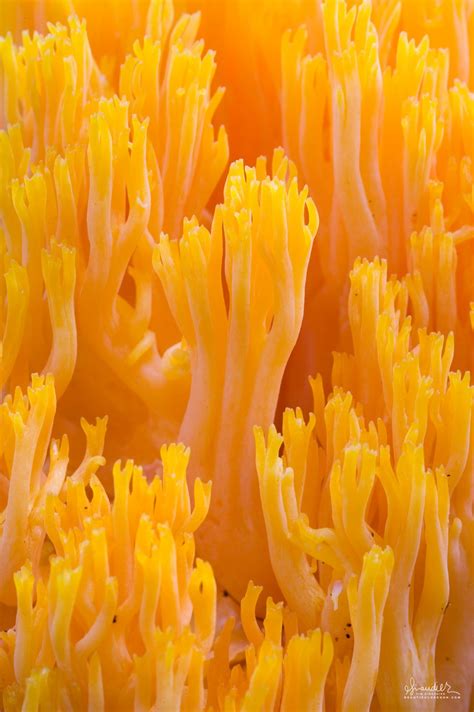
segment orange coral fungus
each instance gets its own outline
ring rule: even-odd
[[[193,221],[185,222],[183,238],[176,244],[163,235],[156,250],[154,263],[162,282],[174,315],[190,349],[192,386],[179,437],[191,447],[194,467],[202,477],[213,480],[213,496],[210,515],[202,535],[203,551],[211,556],[215,569],[225,586],[235,595],[242,595],[245,585],[242,575],[260,578],[269,584],[268,559],[260,526],[261,518],[251,438],[253,423],[269,424],[273,420],[284,368],[298,335],[302,319],[307,265],[318,222],[316,210],[305,189],[300,192],[287,161],[279,151],[274,154],[271,178],[266,175],[265,161],[258,161],[256,168],[244,168],[242,161],[231,165],[224,190],[224,204],[216,207],[210,232]],[[240,545],[231,571],[227,566],[228,549],[235,535],[234,523],[239,522]],[[225,285],[228,292],[227,305],[223,289]],[[226,277],[222,284],[222,269]]]
[[[474,387],[471,381],[474,347],[474,0],[3,0],[0,16],[0,658],[0,708],[6,712],[60,711],[123,712],[471,712],[474,702]]]
[[[336,633],[341,620],[353,615],[355,591],[351,576],[364,570],[366,559],[376,546],[386,546],[386,577],[394,566],[391,580],[382,577],[372,609],[373,644],[378,672],[377,695],[383,710],[398,700],[395,709],[403,709],[404,681],[412,676],[428,687],[435,681],[435,654],[442,670],[457,657],[455,683],[468,695],[474,657],[466,659],[467,651],[449,642],[454,632],[452,624],[441,625],[448,603],[457,607],[457,620],[465,622],[470,605],[464,598],[456,602],[448,597],[457,587],[458,574],[449,571],[449,552],[455,549],[466,563],[465,575],[472,580],[472,506],[465,507],[472,491],[473,459],[472,441],[474,396],[468,375],[450,371],[454,339],[420,330],[413,339],[409,317],[403,318],[403,283],[387,282],[385,263],[357,263],[352,274],[349,307],[355,354],[336,354],[333,381],[335,389],[325,405],[320,378],[312,383],[317,427],[313,415],[306,425],[301,414],[288,410],[283,415],[283,438],[271,427],[266,445],[261,429],[256,430],[258,472],[271,559],[280,588],[301,622],[310,627],[327,618],[326,625]],[[352,620],[354,647],[348,680],[358,688],[362,675],[351,671],[358,664],[356,623]],[[375,418],[367,422],[349,394],[349,388],[367,413]],[[317,576],[305,556],[323,563]],[[377,600],[385,610],[382,623],[377,614]],[[277,455],[283,442],[286,446],[283,460]],[[337,586],[338,606],[330,601]],[[339,637],[345,648],[349,647],[339,627]],[[370,658],[368,646],[364,651],[366,666]],[[338,598],[347,589],[347,602]]]
[[[63,427],[72,432],[78,411],[91,418],[98,412],[110,415],[111,430],[118,434],[113,455],[133,454],[153,461],[158,445],[177,434],[189,387],[187,355],[153,272],[151,262],[152,247],[162,228],[178,232],[184,215],[193,213],[206,220],[206,204],[227,162],[227,140],[223,128],[215,140],[212,115],[223,93],[210,93],[214,64],[211,52],[202,57],[202,42],[195,42],[196,22],[185,19],[177,22],[166,47],[146,39],[125,61],[119,78],[124,99],[100,97],[92,83],[93,65],[84,24],[71,17],[70,32],[57,24],[46,37],[24,35],[22,48],[15,48],[9,36],[1,44],[5,97],[16,91],[10,114],[5,111],[8,128],[1,135],[5,172],[0,198],[0,212],[4,230],[0,236],[1,253],[12,299],[2,299],[6,313],[22,309],[19,323],[6,329],[3,347],[7,357],[2,368],[2,384],[26,386],[32,370],[55,373]],[[40,89],[16,84],[15,65],[34,83],[33,67],[38,64],[49,79]],[[53,83],[52,58],[63,71],[70,68],[70,83]],[[92,369],[101,375],[102,389],[82,378]],[[127,420],[134,410],[134,427]],[[158,412],[160,424],[151,424]],[[42,299],[46,288],[48,304]],[[67,310],[56,305],[68,303]]]
[[[365,1],[350,9],[343,0],[327,0],[323,5],[324,52],[313,56],[305,52],[308,31],[305,26],[285,33],[282,42],[282,139],[289,156],[294,160],[315,199],[321,218],[320,238],[313,258],[311,287],[307,296],[307,307],[301,338],[295,360],[305,359],[310,370],[316,360],[327,374],[330,367],[327,350],[315,339],[316,323],[323,329],[330,348],[341,348],[344,344],[346,316],[337,296],[347,282],[346,276],[356,257],[389,257],[391,268],[398,272],[421,270],[410,249],[412,231],[422,235],[417,244],[427,243],[429,230],[457,244],[457,257],[441,268],[444,275],[452,274],[453,285],[447,301],[464,303],[457,316],[463,325],[467,324],[467,306],[472,297],[472,246],[465,243],[473,238],[472,165],[474,160],[472,135],[473,95],[459,77],[448,82],[449,55],[445,49],[430,49],[430,37],[425,35],[418,43],[404,32],[398,35],[393,61],[385,65],[376,28],[371,19],[372,3]],[[289,399],[297,402],[305,383],[289,372]],[[471,363],[461,349],[458,362],[465,368]],[[440,323],[435,325],[446,333],[455,326]],[[429,304],[434,325],[434,305]]]

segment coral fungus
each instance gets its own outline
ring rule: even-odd
[[[57,710],[191,712],[326,712],[471,711],[474,701],[474,387],[471,382],[474,341],[474,1],[461,0],[4,0],[0,14],[0,696],[4,712]]]

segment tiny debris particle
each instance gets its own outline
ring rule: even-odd
[[[349,637],[351,637],[349,633],[346,633],[346,638],[349,639],[351,638]]]
[[[117,621],[117,615],[114,615],[113,617],[113,621],[111,621],[115,624]]]

